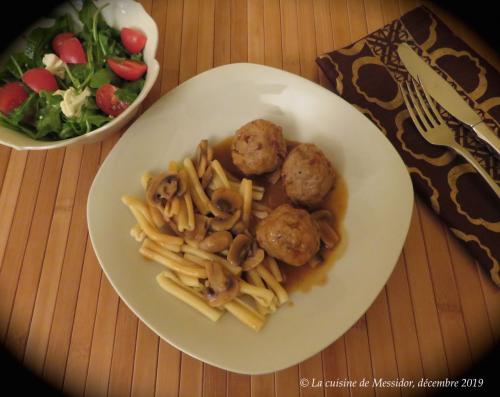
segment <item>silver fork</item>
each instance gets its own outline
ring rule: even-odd
[[[499,198],[500,196],[500,188],[493,179],[467,150],[455,141],[453,131],[448,127],[435,106],[433,101],[427,93],[422,85],[411,79],[411,83],[406,80],[406,87],[400,84],[400,88],[403,95],[404,101],[412,119],[417,129],[424,138],[430,143],[434,145],[449,147],[466,159],[478,172],[493,190]],[[425,94],[426,101],[421,94],[421,91]]]

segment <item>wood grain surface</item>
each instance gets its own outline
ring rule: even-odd
[[[349,379],[439,379],[458,376],[483,357],[500,339],[500,293],[437,218],[417,198],[407,239],[391,278],[370,308],[348,332],[320,353],[297,365],[277,373],[259,376],[246,376],[223,371],[185,355],[160,339],[141,322],[118,297],[101,271],[87,234],[86,203],[90,186],[99,166],[119,138],[118,134],[101,143],[44,152],[18,152],[0,146],[0,341],[19,361],[58,389],[72,396],[160,397],[175,396],[274,396],[278,397],[311,396],[408,396],[427,392],[422,389],[396,388],[370,388],[300,387],[299,378],[322,380]],[[233,62],[254,62],[284,69],[326,86],[327,82],[313,61],[318,54],[347,45],[420,4],[410,0],[143,0],[142,4],[158,23],[159,43],[157,55],[161,68],[158,80],[144,104],[144,110],[162,95],[189,78],[210,68]],[[465,26],[434,6],[430,6],[459,35],[498,68],[499,58]]]

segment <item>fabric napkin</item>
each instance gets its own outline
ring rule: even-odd
[[[317,62],[331,83],[335,92],[355,106],[383,131],[405,162],[413,182],[415,190],[432,209],[449,227],[452,233],[463,243],[473,256],[488,273],[495,284],[500,288],[500,200],[470,165],[458,155],[448,150],[427,143],[416,129],[403,102],[397,83],[407,80],[409,76],[397,53],[397,46],[403,42],[407,43],[458,91],[498,136],[500,128],[500,74],[470,47],[455,35],[438,17],[425,7],[420,7],[409,12],[381,29],[342,49],[319,56]],[[487,146],[476,139],[474,133],[441,109],[443,117],[455,133],[457,142],[469,150],[496,181],[500,183],[500,161]]]

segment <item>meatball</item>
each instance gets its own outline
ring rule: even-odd
[[[269,121],[261,119],[257,119],[246,124],[237,130],[232,143],[232,158],[233,162],[241,171],[244,175],[258,175],[274,171],[281,165],[286,155],[287,150],[285,141],[282,134],[282,128]]]
[[[283,164],[281,174],[286,194],[294,203],[309,207],[313,207],[319,205],[327,194],[333,187],[335,176],[331,163],[325,156],[322,151],[313,144],[300,144],[291,150]]]
[[[257,240],[260,246],[270,255],[290,265],[297,266],[301,266],[307,263],[318,252],[320,245],[320,239],[319,232],[315,223],[307,211],[303,209],[297,209],[288,204],[283,204],[275,209],[265,218],[258,224],[256,232]]]

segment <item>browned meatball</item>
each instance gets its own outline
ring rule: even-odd
[[[246,124],[237,131],[232,143],[232,159],[234,164],[246,175],[259,175],[273,171],[281,165],[286,155],[287,150],[285,141],[282,134],[282,128],[269,121],[261,119],[257,119]]]
[[[325,156],[322,151],[313,144],[300,144],[291,150],[283,164],[281,173],[286,193],[293,202],[304,206],[313,207],[319,204],[333,187],[335,176],[331,163]]]
[[[301,266],[307,263],[317,252],[320,246],[320,237],[316,225],[307,211],[302,209],[297,209],[287,204],[283,204],[275,209],[264,219],[258,224],[256,234],[259,245],[270,255],[290,265],[297,266]]]

